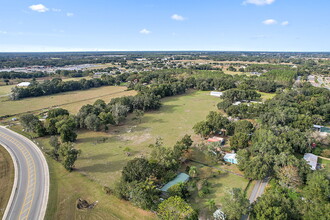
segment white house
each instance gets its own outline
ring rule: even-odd
[[[221,92],[211,91],[210,94],[211,96],[220,97],[224,94]]]
[[[22,82],[16,85],[19,87],[27,87],[32,83],[28,82]]]
[[[304,158],[311,167],[312,170],[316,170],[318,158],[317,156],[311,153],[305,153],[304,156]]]
[[[236,157],[236,153],[226,153],[224,157],[224,161],[229,162],[233,164],[237,164],[238,163]]]

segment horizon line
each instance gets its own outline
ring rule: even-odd
[[[123,52],[256,52],[275,53],[330,53],[330,51],[298,51],[290,50],[286,51],[282,50],[275,51],[277,50],[83,50],[79,51],[75,50],[64,50],[62,51],[3,51],[5,52],[0,51],[0,54],[7,53],[89,53],[106,52],[110,53]]]

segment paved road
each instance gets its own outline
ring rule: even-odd
[[[269,180],[270,179],[266,178],[263,180],[258,180],[255,185],[250,196],[249,200],[251,204],[255,201],[257,200],[257,198],[261,196],[264,192],[266,186],[267,186]],[[243,215],[241,218],[241,220],[249,220],[249,216],[247,215]]]
[[[250,201],[250,203],[252,203],[257,200],[257,198],[261,196],[263,193],[267,184],[268,184],[269,179],[267,178],[263,180],[258,180],[253,189],[249,199]]]
[[[5,212],[3,219],[14,220],[19,219],[23,220],[27,219],[36,220],[40,220],[44,218],[47,205],[49,189],[49,172],[47,163],[40,149],[31,141],[25,137],[10,130],[0,126],[0,144],[4,146],[10,153],[15,164],[15,179],[12,194]]]

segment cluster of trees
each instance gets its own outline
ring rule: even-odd
[[[141,158],[136,158],[128,162],[123,170],[121,179],[116,186],[115,192],[118,197],[129,201],[133,204],[143,209],[156,211],[161,219],[185,219],[189,218],[194,219],[198,218],[196,212],[186,201],[189,196],[189,192],[185,184],[178,184],[171,187],[168,191],[168,198],[162,202],[160,198],[161,194],[159,188],[166,183],[175,177],[182,161],[186,159],[189,150],[193,142],[189,136],[185,135],[182,139],[175,144],[173,148],[169,148],[162,145],[162,141],[157,139],[156,143],[149,146],[152,150],[151,154],[149,159]]]
[[[254,90],[235,89],[231,89],[224,92],[222,97],[220,97],[224,100],[217,104],[218,109],[222,110],[228,114],[228,116],[232,116],[238,118],[252,118],[257,116],[260,111],[259,109],[261,104],[257,103],[248,103],[250,104],[242,103],[237,105],[233,105],[234,102],[239,101],[247,102],[260,99],[261,95]]]
[[[238,188],[231,189],[226,192],[222,200],[222,207],[214,213],[214,218],[223,220],[224,219],[237,220],[241,219],[243,215],[249,215],[249,218],[254,220],[265,219],[297,220],[304,219],[304,220],[315,219],[330,219],[330,182],[326,174],[320,171],[307,174],[306,184],[298,190],[281,186],[276,179],[271,180],[270,185],[266,190],[266,192],[251,205],[244,192]]]
[[[101,52],[92,52],[94,53],[86,52],[78,52],[80,53],[72,52],[66,53],[8,53],[4,53],[0,55],[0,68],[24,67],[37,65],[38,66],[55,66],[59,67],[69,65],[76,65],[90,63],[100,63],[123,62],[126,60],[126,56],[122,56],[117,54]]]
[[[0,78],[5,79],[20,79],[18,78],[25,79],[37,78],[49,76],[49,74],[44,72],[34,72],[30,73],[22,72],[0,72]]]
[[[81,152],[81,150],[76,150],[71,142],[65,142],[61,143],[59,142],[57,137],[56,136],[52,136],[49,141],[49,144],[54,148],[50,150],[49,154],[51,157],[57,161],[61,162],[63,164],[64,168],[71,172],[74,167],[74,164]]]
[[[288,65],[284,65],[268,64],[251,64],[247,66],[245,70],[247,72],[266,72],[271,70],[284,69],[282,68],[289,69],[290,69],[290,66]]]
[[[235,127],[233,123],[219,113],[212,111],[207,116],[205,121],[197,122],[199,123],[195,124],[193,128],[195,133],[200,135],[205,138],[209,136],[211,134],[221,134],[219,133],[226,131],[227,135],[232,135],[234,131]]]
[[[211,135],[224,134],[231,136],[230,141],[231,149],[236,151],[240,149],[243,149],[248,147],[252,136],[255,129],[253,124],[246,120],[242,120],[235,122],[230,121],[230,120],[219,113],[212,111],[207,116],[205,121],[198,122],[193,128],[196,134],[198,134],[205,138]]]
[[[283,85],[289,86],[293,84],[294,81],[297,77],[298,76],[297,69],[289,69],[286,68],[282,69],[276,69],[268,71],[264,76],[265,77],[268,79],[270,79],[282,84]]]
[[[141,90],[142,84],[146,83],[149,84],[170,84],[177,83],[177,88],[191,88],[204,91],[217,90],[225,90],[237,87],[235,83],[237,80],[233,76],[222,73],[224,72],[216,71],[218,72],[203,70],[194,70],[189,71],[182,69],[170,69],[168,70],[163,70],[148,72],[134,73],[127,77],[127,81],[131,82],[128,86],[129,88],[137,90]],[[216,78],[206,75],[211,74],[218,73]],[[182,74],[186,74],[188,71],[189,77],[181,77]]]
[[[315,171],[307,175],[307,179],[301,190],[296,190],[292,188],[283,187],[278,184],[276,180],[272,181],[271,186],[252,206],[250,218],[253,219],[304,219],[330,219],[330,183],[326,173],[319,171]]]
[[[155,110],[159,109],[161,105],[160,98],[151,93],[142,93],[135,96],[129,96],[111,99],[110,103],[106,104],[103,100],[98,100],[92,105],[89,104],[82,107],[79,111],[76,117],[77,123],[79,128],[84,128],[90,130],[96,131],[103,130],[108,130],[108,124],[119,125],[126,118],[128,114],[133,112],[138,117],[142,116],[145,111]]]
[[[304,131],[309,130],[313,124],[326,124],[330,122],[330,91],[326,89],[313,87],[307,84],[306,83],[303,87],[295,90],[291,90],[287,92],[280,94],[276,96],[272,99],[266,102],[261,110],[259,118],[261,119],[262,123],[270,127],[273,126],[287,126]]]
[[[71,171],[80,153],[80,151],[74,148],[72,144],[76,139],[77,135],[75,132],[76,127],[77,127],[75,118],[72,116],[70,116],[68,111],[64,109],[59,108],[48,111],[48,116],[44,123],[40,121],[38,117],[31,114],[22,115],[20,118],[20,122],[26,131],[35,133],[39,136],[49,135],[53,135],[50,140],[50,145],[54,148],[50,151],[50,155],[57,161],[61,161],[63,165],[67,170]],[[60,135],[61,141],[59,141],[56,135]]]
[[[254,100],[255,100],[261,97],[261,95],[254,90],[246,89],[247,90],[241,89],[236,88],[234,89],[230,89],[224,92],[222,97],[224,100],[233,102],[245,100],[249,101]]]
[[[284,168],[292,166],[296,170],[297,178],[304,180],[310,168],[304,159],[299,159],[293,155],[296,153],[301,153],[310,152],[310,141],[307,135],[297,130],[285,129],[286,128],[279,129],[279,128],[274,131],[266,129],[260,129],[256,131],[252,137],[251,143],[248,147],[241,149],[237,152],[238,166],[242,171],[243,169],[245,177],[252,179],[263,179],[269,176],[277,176],[283,178],[283,182],[286,175],[282,175],[281,172],[291,172]]]
[[[22,125],[28,132],[32,132],[38,135],[39,137],[47,135],[60,135],[62,142],[75,142],[77,135],[75,131],[77,127],[76,120],[74,116],[70,116],[68,111],[60,108],[49,110],[47,119],[44,122],[40,121],[38,117],[32,114],[28,114],[20,116],[20,121]]]
[[[152,94],[161,98],[182,94],[186,92],[187,87],[185,83],[179,82],[175,82],[171,83],[153,84],[149,87],[143,86],[141,87],[137,86],[134,88],[138,90],[143,94]]]
[[[89,89],[106,85],[115,85],[115,78],[107,78],[107,80],[101,79],[89,79],[91,80],[82,79],[78,81],[63,81],[59,78],[55,78],[51,80],[47,80],[43,83],[38,83],[36,80],[32,81],[31,85],[25,88],[19,87],[14,87],[12,90],[11,99],[16,100],[29,97],[34,97],[54,94],[63,92]]]

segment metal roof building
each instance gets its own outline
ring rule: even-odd
[[[19,87],[27,87],[32,83],[28,82],[22,82],[16,85]]]
[[[220,97],[224,94],[221,92],[212,91],[211,93],[210,91],[210,94],[211,96]]]
[[[311,153],[305,153],[304,156],[304,158],[311,167],[312,170],[316,170],[318,158],[317,156]]]
[[[176,176],[173,180],[169,182],[160,189],[161,191],[165,192],[171,187],[174,185],[178,184],[179,183],[183,183],[188,181],[190,177],[190,176],[184,173],[180,173],[180,174]]]

